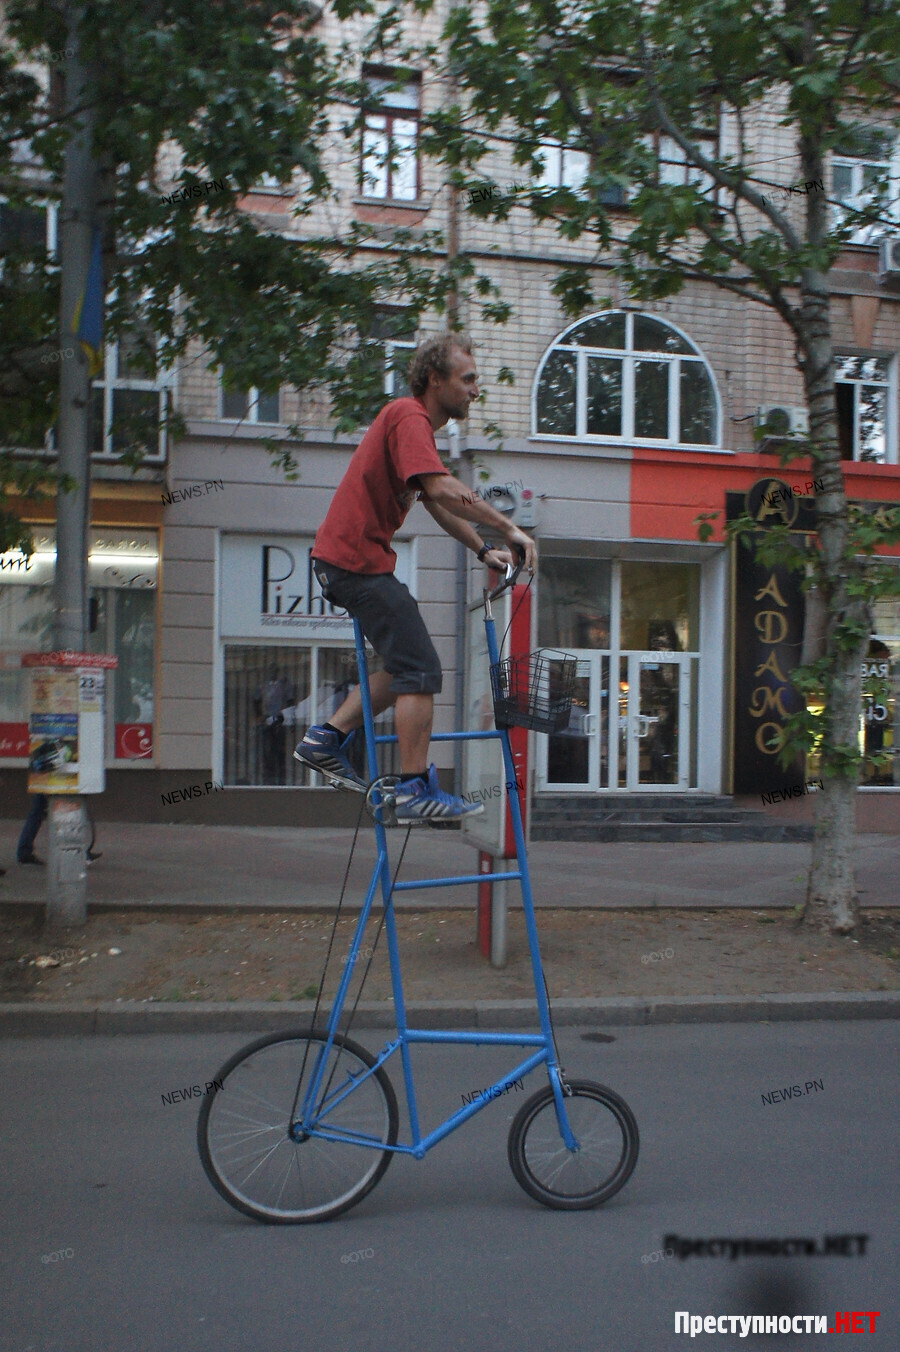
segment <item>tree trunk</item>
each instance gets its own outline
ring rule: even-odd
[[[838,447],[828,286],[824,274],[810,270],[803,273],[800,344],[803,351],[803,367],[810,417],[810,437],[815,470],[824,483],[816,498],[819,557],[819,588],[826,607],[825,656],[830,664],[824,692],[829,747],[823,758],[824,793],[817,797],[811,867],[803,918],[805,924],[836,933],[849,933],[859,920],[855,875],[856,801],[859,772],[852,753],[857,752],[861,687],[861,664],[868,646],[872,623],[867,604],[848,584],[862,576],[860,564],[846,556],[850,533],[843,471]]]

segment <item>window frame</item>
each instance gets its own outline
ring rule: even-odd
[[[57,264],[58,260],[59,220],[58,222],[60,204],[58,200],[38,194],[25,209],[39,211],[43,210],[45,214],[45,227],[44,231],[46,255],[45,264]],[[11,210],[19,210],[20,208],[11,207],[8,196],[0,192],[0,208],[9,205]],[[0,257],[0,279],[4,275],[5,258]]]
[[[883,465],[896,465],[898,461],[898,422],[897,413],[898,391],[898,357],[896,353],[855,348],[841,348],[835,351],[835,366],[842,360],[849,358],[880,360],[887,363],[887,376],[885,380],[852,377],[838,378],[836,369],[833,385],[843,384],[855,387],[874,385],[885,389],[885,456],[883,461],[865,460],[860,459],[859,428],[859,397],[854,395],[854,411],[852,435],[853,445],[853,458],[842,463],[846,464]]]
[[[102,390],[102,450],[90,452],[92,460],[117,463],[122,453],[111,448],[112,434],[108,429],[111,422],[113,395],[116,390],[130,390],[156,393],[159,397],[160,423],[156,452],[146,452],[143,463],[149,465],[161,465],[166,463],[169,447],[167,417],[174,401],[175,385],[174,372],[167,372],[159,363],[159,339],[154,339],[157,356],[157,372],[154,379],[138,376],[118,377],[119,338],[105,341],[103,354],[104,366],[102,376],[90,381],[91,394],[98,390]]]
[[[360,196],[367,202],[386,204],[400,203],[407,205],[420,200],[422,188],[422,167],[420,149],[422,114],[422,87],[421,74],[416,72],[404,82],[403,88],[415,90],[416,102],[414,108],[392,105],[390,100],[398,91],[374,91],[369,89],[363,98],[360,113],[360,141],[358,165],[358,187]],[[393,192],[394,154],[394,121],[406,121],[415,123],[415,191],[413,197],[396,197]],[[374,191],[365,169],[367,154],[366,139],[369,132],[386,137],[386,156],[383,167],[386,191],[384,195]],[[382,81],[398,85],[401,72],[396,68],[365,65],[361,76],[364,82]],[[369,117],[385,118],[385,128],[371,128],[368,123]]]
[[[883,156],[865,153],[853,154],[833,150],[830,155],[829,176],[832,228],[840,228],[846,217],[845,204],[858,210],[864,209],[866,192],[861,182],[865,169],[871,167],[888,174],[889,193],[884,212],[888,223],[875,222],[857,227],[844,243],[851,245],[876,247],[880,239],[891,234],[891,224],[900,229],[900,211],[896,208],[900,193],[900,135],[895,128],[873,126],[868,130],[886,143]],[[834,183],[834,170],[839,167],[849,169],[855,179],[855,171],[859,171],[860,183],[858,187],[852,181],[850,199],[838,198]]]
[[[533,380],[531,400],[531,439],[572,445],[639,446],[720,452],[728,450],[722,446],[722,409],[720,393],[711,363],[697,343],[674,323],[650,312],[610,309],[592,313],[565,327],[541,355]],[[551,355],[559,351],[576,354],[575,434],[538,431],[539,414],[538,398],[543,371]],[[587,377],[589,356],[619,359],[622,363],[622,431],[620,435],[587,432]],[[665,361],[669,364],[668,379],[668,438],[654,438],[634,436],[634,403],[635,363],[640,360]],[[680,375],[682,361],[702,364],[710,382],[714,401],[714,437],[710,443],[685,442],[671,436],[673,429],[680,432]],[[562,337],[593,320],[620,315],[625,315],[625,344],[621,349],[591,347],[587,345],[561,341]],[[677,335],[691,349],[691,353],[675,353],[636,349],[633,342],[634,315],[660,323]]]
[[[224,384],[224,372],[220,367],[219,374],[219,421],[233,423],[237,425],[246,424],[257,426],[284,427],[281,387],[276,391],[274,396],[278,401],[278,418],[275,422],[258,418],[259,401],[261,397],[269,398],[273,396],[262,394],[258,387],[250,386],[245,390],[237,389],[226,391]],[[247,399],[247,414],[238,418],[226,414],[224,410],[224,402],[226,394],[239,394],[245,392]]]

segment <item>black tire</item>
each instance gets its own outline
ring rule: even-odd
[[[235,1208],[254,1219],[273,1224],[310,1223],[335,1217],[360,1202],[381,1180],[394,1153],[377,1145],[393,1146],[397,1141],[399,1113],[392,1085],[383,1066],[363,1080],[327,1114],[326,1127],[369,1135],[376,1143],[372,1147],[324,1139],[314,1133],[299,1141],[288,1134],[294,1103],[303,1104],[298,1085],[303,1066],[303,1087],[308,1086],[328,1035],[324,1029],[307,1029],[265,1036],[239,1051],[217,1073],[211,1093],[205,1098],[198,1119],[198,1150],[207,1176],[220,1195]],[[333,1043],[319,1093],[319,1104],[375,1065],[376,1056],[338,1032]]]
[[[523,1104],[512,1123],[508,1140],[509,1164],[518,1183],[533,1199],[553,1209],[572,1210],[592,1208],[608,1200],[624,1186],[635,1168],[640,1145],[636,1120],[626,1102],[611,1089],[586,1079],[569,1081],[570,1095],[565,1098],[566,1113],[580,1147],[575,1153],[567,1150],[560,1134],[552,1088],[546,1085]]]

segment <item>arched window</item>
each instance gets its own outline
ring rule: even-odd
[[[683,446],[716,446],[719,441],[719,400],[710,368],[698,349],[670,324],[644,314],[620,311],[600,314],[579,321],[560,336],[543,357],[536,384],[533,426],[536,433],[556,437],[631,441],[636,440]]]

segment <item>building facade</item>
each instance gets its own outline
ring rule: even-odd
[[[366,68],[370,99],[352,163],[335,119],[330,164],[335,199],[295,221],[292,185],[262,184],[242,204],[270,230],[345,233],[354,220],[377,228],[357,262],[389,248],[389,229],[441,230],[514,307],[510,324],[492,325],[476,301],[460,300],[459,317],[473,339],[485,398],[465,424],[438,434],[439,448],[461,477],[504,503],[539,541],[540,564],[533,586],[534,645],[565,649],[579,659],[572,720],[559,736],[534,738],[529,789],[533,795],[760,794],[791,777],[773,769],[791,665],[800,660],[804,636],[803,601],[779,575],[752,584],[769,596],[747,611],[747,569],[721,532],[726,517],[747,505],[761,526],[778,519],[807,534],[815,480],[804,460],[783,474],[775,453],[785,437],[803,432],[804,398],[790,333],[776,314],[699,281],[649,307],[630,303],[606,263],[591,262],[596,303],[575,321],[564,316],[552,289],[558,267],[594,257],[588,241],[563,241],[516,199],[519,187],[501,142],[480,183],[513,199],[506,221],[480,219],[472,199],[450,187],[419,151],[419,119],[445,98],[443,84],[426,73],[397,90],[390,70]],[[94,385],[98,413],[90,568],[97,615],[92,646],[119,656],[107,715],[108,791],[97,814],[152,819],[323,824],[350,820],[353,802],[315,783],[289,754],[308,722],[328,716],[355,677],[351,626],[319,596],[309,560],[313,538],[359,437],[334,435],[322,401],[301,392],[228,391],[197,348],[178,369],[140,380],[129,371],[129,345],[109,344],[103,378]],[[879,270],[879,243],[863,238],[845,248],[829,276],[837,351],[836,396],[849,497],[875,505],[900,502],[898,370],[900,293]],[[417,596],[445,668],[435,730],[451,731],[462,717],[466,603],[483,584],[483,571],[416,506],[399,536],[399,571]],[[35,522],[38,551],[29,565],[13,554],[0,559],[0,775],[8,788],[22,791],[27,697],[20,653],[47,645],[54,537],[51,512]],[[900,789],[895,714],[900,686],[900,602],[883,601],[872,638],[858,736],[867,757],[861,792],[892,795]],[[184,437],[148,436],[148,458],[137,476],[121,470],[108,425],[118,405],[147,412],[148,424],[169,404],[187,419]],[[404,326],[403,297],[386,298],[381,346],[386,398],[406,393],[402,370],[416,341],[441,325]],[[797,173],[783,129],[760,113],[755,152],[788,186]],[[288,483],[262,443],[296,421],[303,429],[297,482]],[[866,173],[861,158],[833,155],[827,190],[836,202],[858,199]],[[548,144],[542,183],[579,188],[586,157]],[[213,779],[227,790],[185,805],[165,801],[173,789]],[[446,781],[468,789],[449,748],[434,753]],[[768,675],[747,686],[742,663],[771,660]],[[660,146],[661,173],[674,181],[686,171]],[[698,537],[699,513],[720,513],[707,543]],[[881,140],[878,154],[891,164],[898,147]],[[771,431],[761,442],[752,433],[760,419]],[[891,752],[888,768],[870,758]]]

